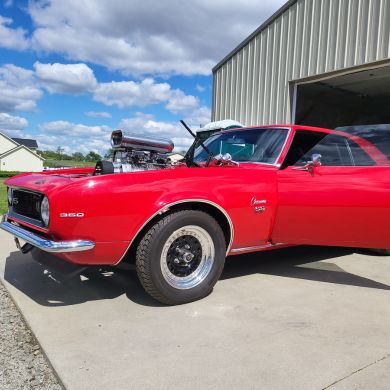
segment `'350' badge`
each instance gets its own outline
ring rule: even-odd
[[[82,218],[84,217],[84,213],[60,213],[60,217],[63,218]]]

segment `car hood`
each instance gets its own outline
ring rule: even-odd
[[[46,172],[21,174],[6,180],[5,185],[16,188],[20,188],[39,192],[49,194],[59,191],[71,186],[75,188],[85,187],[89,184],[98,185],[103,185],[109,188],[116,186],[124,188],[133,185],[150,184],[150,191],[153,187],[166,186],[168,182],[180,180],[182,184],[187,182],[193,184],[198,179],[204,178],[212,181],[218,178],[224,179],[228,182],[234,171],[244,169],[255,169],[259,173],[263,171],[277,170],[278,168],[274,166],[258,165],[247,163],[243,163],[238,167],[211,167],[203,169],[196,168],[178,167],[174,169],[141,171],[126,173],[122,173],[106,175],[92,176],[93,170],[75,171],[76,170],[50,171]]]
[[[59,188],[73,183],[78,180],[87,178],[86,173],[82,174],[66,173],[61,174],[57,173],[50,173],[43,172],[39,173],[31,173],[21,174],[8,179],[3,183],[10,187],[18,188],[27,189],[44,193],[49,193]]]

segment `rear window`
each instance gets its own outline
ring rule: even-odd
[[[297,163],[297,165],[304,165],[312,159],[312,155],[319,154],[322,156],[321,160],[322,166],[372,166],[376,164],[371,158],[359,145],[347,138],[336,135],[327,135],[305,154],[301,157]]]
[[[294,138],[281,169],[292,165],[303,166],[312,160],[314,154],[321,154],[321,164],[324,166],[371,166],[376,165],[375,161],[369,156],[363,148],[347,136],[337,134],[298,130],[295,134]]]
[[[370,126],[366,125],[362,126],[340,127],[335,130],[346,132],[360,137],[368,141],[378,148],[389,160],[390,158],[390,125],[374,125]]]

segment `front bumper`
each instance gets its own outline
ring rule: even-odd
[[[77,252],[90,250],[95,247],[95,243],[91,241],[87,240],[59,241],[48,240],[37,235],[33,233],[7,221],[7,215],[4,215],[0,224],[0,228],[9,233],[15,237],[24,241],[35,247],[40,249],[46,252],[55,253],[60,253]]]

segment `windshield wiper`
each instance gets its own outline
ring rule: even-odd
[[[194,161],[194,157],[195,149],[198,143],[206,152],[208,156],[205,166],[208,167],[213,158],[213,154],[203,142],[200,138],[200,137],[195,134],[184,121],[185,120],[180,120],[180,122],[184,127],[191,135],[194,139],[194,141],[190,148],[185,156],[187,166],[192,166],[201,167],[203,166]]]

